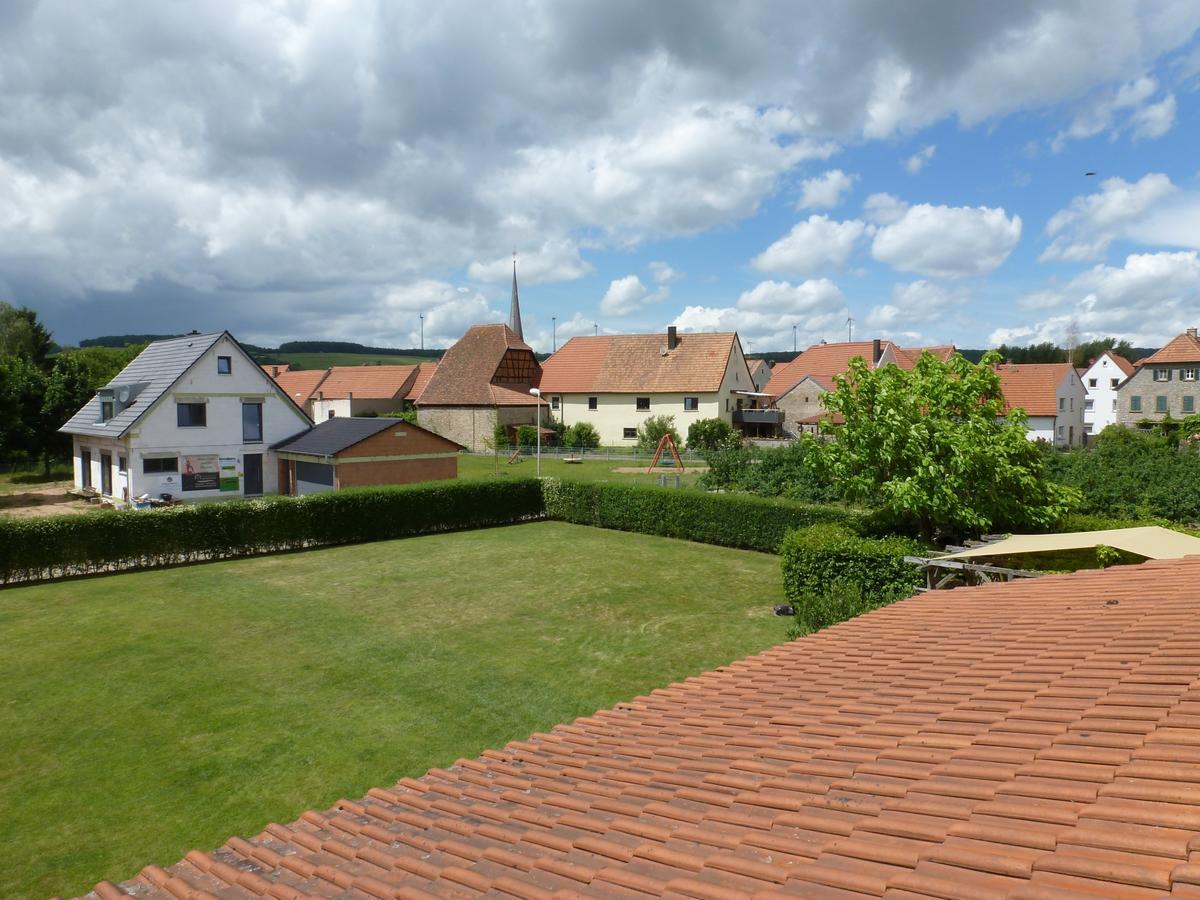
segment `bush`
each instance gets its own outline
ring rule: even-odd
[[[644,420],[638,431],[638,448],[646,450],[655,450],[663,435],[670,434],[677,448],[682,445],[681,438],[675,429],[674,416],[660,415],[658,416],[651,416]]]
[[[580,482],[545,479],[543,485],[547,517],[574,523],[679,538],[693,541],[775,553],[789,531],[818,523],[842,523],[852,528],[860,517],[859,513],[841,507],[799,503],[739,495],[718,494],[601,482]]]
[[[787,635],[790,640],[804,636],[855,617],[878,607],[865,597],[859,585],[851,580],[838,578],[821,591],[806,593],[793,601],[794,611],[793,625],[788,630]]]
[[[741,445],[741,438],[737,431],[728,423],[718,418],[699,419],[688,427],[687,444],[688,449],[706,451],[714,451],[720,449],[733,449]]]
[[[578,422],[566,429],[563,436],[563,445],[568,448],[575,449],[590,449],[598,447],[600,443],[600,435],[596,428],[589,422]]]
[[[825,597],[839,581],[853,585],[872,607],[885,605],[914,593],[921,580],[919,569],[903,560],[905,555],[922,555],[921,544],[899,537],[871,538],[858,536],[841,524],[816,524],[789,534],[780,546],[785,593],[798,607],[811,597]]]
[[[538,431],[533,425],[520,425],[517,430],[517,445],[524,448],[533,447],[538,443]]]
[[[752,447],[723,448],[705,453],[704,458],[710,469],[700,477],[700,485],[706,489],[744,492],[769,497],[781,496],[798,501],[829,502],[840,499],[840,493],[830,480],[820,475],[813,464],[816,447],[816,439],[806,436],[783,447],[767,449]]]
[[[541,486],[535,478],[493,482],[453,481],[406,486],[353,489],[301,497],[281,497],[189,505],[149,512],[123,511],[24,519],[0,518],[0,583],[235,557],[308,547],[374,541],[453,530],[478,528],[541,518],[544,514]]]

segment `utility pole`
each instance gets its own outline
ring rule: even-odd
[[[792,328],[793,332],[793,353],[797,352],[797,325],[793,324]]]
[[[598,336],[598,323],[593,322],[594,332],[594,336]]]
[[[552,316],[552,352],[556,352],[556,316]]]
[[[846,321],[847,326],[848,330],[848,342],[852,342],[853,327],[854,321],[852,317],[848,317]]]
[[[423,325],[424,315],[423,313],[419,315],[420,321],[420,349],[424,351],[423,330]]]

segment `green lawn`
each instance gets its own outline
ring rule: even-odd
[[[557,458],[543,457],[541,463],[541,475],[566,479],[589,480],[605,480],[619,482],[658,485],[658,474],[645,474],[649,461],[594,459],[585,459],[582,463],[568,464]],[[480,479],[512,477],[533,477],[537,470],[536,457],[521,457],[518,463],[508,464],[505,456],[476,455],[460,454],[458,458],[458,477],[464,479]],[[695,486],[699,476],[693,473],[682,476],[684,486]],[[615,473],[616,468],[638,468],[638,473]],[[671,469],[659,468],[665,474],[671,474]],[[685,464],[703,466],[703,462]]]
[[[69,481],[74,477],[69,460],[67,463],[56,462],[52,465],[50,474],[46,475],[42,467],[30,470],[22,470],[4,473],[0,473],[0,494],[22,492],[38,486],[60,481]]]
[[[232,834],[254,834],[272,820],[289,821],[303,811],[472,755],[783,641],[788,621],[773,617],[771,607],[783,598],[776,557],[660,538],[547,522],[35,586],[0,590],[0,798],[5,834],[0,843],[0,897],[82,893],[99,879],[126,880],[146,863],[171,864],[192,848],[214,849]]]

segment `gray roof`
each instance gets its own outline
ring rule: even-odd
[[[300,454],[320,456],[331,456],[391,427],[401,425],[405,428],[416,427],[397,419],[388,417],[336,417],[321,422],[308,430],[273,445],[271,449]]]
[[[59,430],[63,432],[104,437],[120,437],[206,352],[226,333],[217,333],[195,334],[152,342]],[[111,389],[118,402],[121,388],[129,388],[129,405],[123,408],[119,401],[116,405],[116,415],[105,423],[100,423],[100,395]]]

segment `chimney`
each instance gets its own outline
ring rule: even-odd
[[[668,351],[674,350],[677,346],[678,342],[677,331],[677,327],[673,325],[667,327],[667,345]]]
[[[879,363],[881,356],[881,343],[880,339],[872,339],[872,365],[876,365]]]
[[[1197,327],[1191,327],[1186,329],[1186,333],[1189,337],[1193,338],[1197,338]]]

